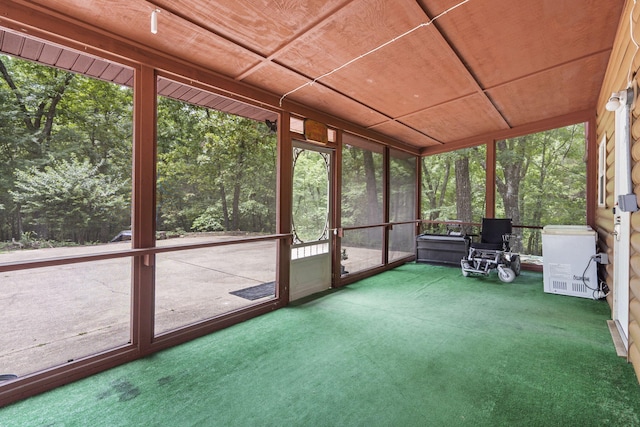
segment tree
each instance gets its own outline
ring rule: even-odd
[[[383,157],[380,153],[356,146],[344,145],[342,159],[342,179],[341,222],[343,227],[379,224],[383,222],[382,199],[382,170]],[[349,231],[343,241],[351,245],[360,245],[366,247],[381,247],[382,232],[380,228],[368,228],[366,229]]]
[[[450,187],[450,182],[453,163],[453,158],[451,153],[445,153],[444,154],[422,158],[422,179],[423,195],[422,217],[431,221],[447,220],[456,219],[455,214],[455,200],[451,200]],[[433,224],[427,224],[425,228],[431,232],[438,232],[442,230],[440,226]]]
[[[374,224],[381,219],[377,217],[377,213],[381,211],[378,199],[378,192],[375,167],[372,152],[368,150],[363,150],[362,154],[363,154],[366,189],[367,200],[368,224]]]
[[[549,224],[584,224],[586,220],[586,177],[584,124],[574,125],[496,142],[496,186],[498,197],[496,201],[496,217],[512,217],[514,224],[539,227]],[[478,222],[480,217],[484,215],[484,192],[485,169],[484,150],[475,147],[423,158],[423,216],[433,220],[446,220],[457,219],[465,221]],[[515,228],[514,232],[521,237],[515,242],[514,249],[532,254],[541,254],[540,230]],[[451,185],[453,168],[455,172],[455,185]]]
[[[275,232],[276,166],[276,137],[264,123],[222,112],[165,98],[160,98],[158,112],[158,227],[165,230],[218,229],[217,223],[225,230],[235,230]]]
[[[247,227],[252,220],[243,217],[242,201],[263,202],[262,212],[275,214],[275,170],[276,166],[275,149],[275,138],[268,130],[264,123],[222,112],[214,111],[211,116],[207,131],[204,136],[202,151],[198,158],[198,163],[204,167],[210,167],[217,171],[215,182],[220,192],[225,230],[237,230]],[[258,214],[256,206],[244,211]],[[229,210],[229,199],[231,199],[231,205]]]
[[[45,67],[25,61],[15,60],[0,54],[0,74],[14,96],[19,118],[31,136],[27,148],[33,156],[40,156],[46,152],[46,145],[50,140],[58,106],[66,90],[75,74],[50,67]],[[12,71],[6,66],[4,62],[7,62]]]
[[[132,94],[131,89],[23,60],[0,55],[0,207],[0,239],[20,238],[26,226],[21,223],[21,218],[29,216],[20,214],[22,207],[11,194],[17,190],[15,184],[20,172],[44,171],[44,167],[55,165],[57,161],[66,160],[71,164],[74,156],[88,160],[113,181],[129,182],[131,174]],[[130,220],[126,220],[125,226],[129,227]]]
[[[72,79],[73,74],[12,58],[4,55],[0,55],[0,112],[0,128],[3,134],[2,139],[0,166],[0,204],[5,208],[0,211],[1,224],[0,233],[3,240],[20,237],[22,226],[20,222],[20,205],[15,205],[9,194],[14,182],[16,169],[28,167],[33,164],[42,164],[42,159],[46,155],[59,102]]]
[[[350,226],[376,224],[383,222],[382,212],[379,207],[381,199],[382,181],[381,173],[382,163],[382,155],[362,148],[346,144],[343,149],[342,160],[342,203],[341,221],[343,226]],[[366,162],[370,166],[365,166]]]
[[[390,150],[390,155],[389,168],[390,172],[389,181],[390,192],[389,197],[389,220],[392,222],[412,221],[416,219],[416,157],[402,153],[396,150]],[[413,250],[415,239],[415,228],[414,224],[401,224],[393,227],[390,233],[389,248],[393,251],[409,252]]]
[[[455,160],[456,204],[457,220],[467,223],[472,222],[473,218],[472,201],[472,193],[468,150],[461,150]],[[471,227],[463,226],[463,231],[469,231]]]
[[[537,143],[539,148],[531,163],[532,175],[527,181],[525,203],[527,216],[526,220],[528,225],[541,226],[552,223],[561,224],[578,224],[586,222],[585,212],[586,200],[586,166],[583,159],[584,153],[584,125],[579,124],[545,132],[538,135]],[[528,237],[526,241],[526,252],[536,254],[542,253],[540,232],[536,230],[528,233]]]
[[[73,157],[71,161],[61,160],[40,170],[34,166],[26,171],[17,171],[16,176],[15,190],[10,192],[15,202],[21,205],[25,224],[33,226],[41,238],[61,241],[69,240],[81,243],[92,240],[105,241],[129,220],[128,183],[122,182],[114,182],[110,177],[99,172],[99,165],[91,165],[88,159],[81,161]]]

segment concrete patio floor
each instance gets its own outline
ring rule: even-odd
[[[131,292],[131,257],[0,273],[0,303],[3,307],[0,316],[3,329],[0,335],[0,374],[24,375],[126,344],[130,339]],[[275,280],[275,268],[276,240],[218,247],[161,253],[156,256],[156,293],[155,334],[164,332],[268,299],[252,301],[230,294],[229,292]],[[6,262],[128,250],[131,242],[118,242],[105,245],[24,250],[0,254],[0,262]],[[196,236],[177,239],[159,240],[157,246],[200,243],[205,239]]]
[[[4,325],[0,337],[0,374],[13,374],[22,376],[127,344],[130,339],[131,295],[131,257],[104,260],[0,273],[0,324]],[[275,280],[277,241],[262,241],[250,243],[159,253],[156,257],[155,324],[156,335],[273,298],[269,296],[253,301],[236,296],[230,292]],[[129,241],[91,246],[51,248],[12,251],[0,254],[1,263],[127,250],[131,247]],[[347,248],[349,259],[344,262],[349,272],[379,264],[380,251],[360,248]],[[159,240],[157,246],[192,244],[205,241],[233,239],[233,236],[190,237]]]

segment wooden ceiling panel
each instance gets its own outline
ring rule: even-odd
[[[477,86],[463,65],[433,26],[420,28],[320,80],[329,86],[391,117],[396,117],[473,92]],[[286,52],[276,56],[275,61],[299,70],[312,77],[317,77],[338,67],[346,62],[358,57],[427,21],[426,16],[416,3],[409,1],[371,1],[361,0],[350,4],[320,26],[296,40]]]
[[[588,109],[593,109],[595,114],[595,102],[599,93],[609,55],[605,52],[561,67],[552,69],[488,90],[487,94],[513,127]]]
[[[257,0],[249,1],[225,0],[209,1],[177,0],[154,0],[153,3],[160,8],[181,16],[201,26],[262,54],[267,56],[293,39],[298,33],[311,26],[318,20],[330,14],[334,10],[350,0],[329,0],[319,1],[313,0],[287,1]]]
[[[152,3],[142,0],[117,0],[88,2],[84,0],[36,0],[33,2],[55,10],[89,25],[94,28],[99,28],[127,39],[136,44],[144,45],[162,52],[171,57],[180,58],[223,74],[232,76],[237,74],[259,61],[261,57],[236,44],[224,39],[197,25],[167,11],[162,11],[157,15],[158,25],[157,35],[150,32],[150,16],[155,8]],[[207,2],[200,2],[201,6]]]
[[[374,110],[349,98],[318,85],[314,85],[313,92],[309,91],[295,94],[291,97],[298,102],[329,114],[339,118],[349,117],[349,121],[363,127],[367,127],[373,124],[387,119],[385,116]]]
[[[534,72],[557,66],[611,48],[622,9],[625,0],[545,0],[518,2],[516,6],[512,0],[472,0],[437,22],[438,26],[485,89],[528,75]],[[453,0],[418,0],[430,15],[434,16],[454,4]]]
[[[423,22],[425,15],[413,0],[355,0],[345,6],[312,30],[300,36],[284,51],[274,57],[275,61],[309,76],[316,77],[328,72],[385,43]]]
[[[499,130],[508,129],[508,125],[495,109],[491,108],[492,106],[488,99],[482,94],[474,94],[467,97],[460,98],[450,102],[442,104],[402,118],[401,121],[443,143],[451,142]]]
[[[390,116],[395,118],[478,91],[478,87],[462,64],[452,52],[433,27],[421,28],[410,35],[358,61],[348,68],[340,71],[322,80],[331,87],[349,96],[357,99]]]
[[[243,80],[243,82],[253,86],[267,90],[279,96],[281,96],[290,91],[309,82],[309,80],[297,74],[293,71],[272,63],[267,63],[262,67],[258,68],[250,75]],[[305,89],[301,89],[299,93],[304,92]],[[292,97],[286,99],[294,99],[293,95]]]

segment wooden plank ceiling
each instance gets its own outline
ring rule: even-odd
[[[493,0],[446,0],[214,0],[32,0],[16,2],[50,11],[52,15],[106,31],[137,46],[153,49],[201,66],[238,81],[313,108],[373,130],[419,149],[447,144],[595,108],[625,0],[539,0],[533,1]],[[132,70],[28,39],[16,33],[2,32],[1,51],[124,84],[131,84]],[[159,86],[167,94],[170,89],[181,96],[231,108],[229,103],[190,91],[183,91],[166,81]],[[150,33],[150,14],[158,9],[158,34]],[[250,111],[242,106],[245,115],[261,119],[273,117],[261,110]],[[402,37],[398,37],[459,4],[455,9]],[[326,73],[330,75],[308,84]]]

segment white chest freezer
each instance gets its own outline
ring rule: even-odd
[[[544,292],[588,298],[594,298],[597,294],[597,262],[592,258],[596,253],[597,240],[596,232],[588,226],[548,225],[543,228],[542,235]]]

